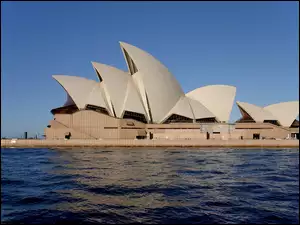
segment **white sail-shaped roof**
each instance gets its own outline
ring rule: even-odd
[[[184,94],[179,84],[173,75],[169,72],[167,68],[151,55],[148,53],[136,47],[126,43],[120,41],[121,48],[124,54],[129,71],[133,77],[138,77],[135,79],[135,83],[143,82],[143,85],[138,84],[139,91],[142,96],[142,100],[144,105],[144,108],[151,111],[151,116],[147,111],[147,115],[152,118],[153,123],[160,123],[170,111],[177,103]]]
[[[148,122],[151,121],[151,112],[149,107],[148,100],[146,92],[143,81],[142,82],[141,76],[132,76],[132,80],[139,94],[140,98],[142,102],[142,104],[146,114],[145,113]]]
[[[101,92],[101,88],[99,83],[95,81],[80,77],[75,76],[59,75],[53,75],[53,77],[65,90],[79,109],[84,109],[87,104],[90,104],[105,108],[107,109],[104,99]]]
[[[116,114],[115,116],[120,118],[122,113],[122,107],[124,102],[129,75],[129,74],[114,67],[99,63],[95,62],[92,62],[92,64],[97,73],[98,77],[102,84],[105,88],[107,97],[110,100],[108,100],[111,104],[111,110],[115,112]]]
[[[98,82],[81,77],[61,75],[54,75],[53,77],[65,90],[67,94],[67,100],[63,106],[67,106],[75,104],[79,109],[85,109],[87,104],[98,106],[106,109],[110,115],[120,118],[132,115],[140,117],[134,113],[143,114],[148,122],[155,123],[162,123],[174,114],[189,118],[194,120],[208,118],[215,118],[217,121],[228,122],[236,93],[236,87],[225,85],[210,85],[193,90],[185,95],[176,79],[165,66],[150,54],[136,47],[126,43],[120,42],[121,47],[128,67],[129,73],[113,67],[99,63],[93,62],[92,63],[100,81]],[[250,117],[257,122],[263,122],[266,120],[277,120],[279,124],[286,127],[290,126],[299,114],[299,101],[285,102],[262,107],[244,102],[236,102],[245,120]],[[125,111],[135,112],[131,114],[127,113],[124,115]]]
[[[69,94],[66,92],[67,96],[67,99],[63,106],[77,105],[75,103]]]
[[[276,117],[279,122],[282,126],[289,127],[290,127],[293,122],[297,117],[299,114],[299,101],[291,101],[289,102],[285,102],[274,104],[264,107],[264,110],[269,112]]]
[[[233,105],[236,92],[236,87],[232,86],[224,85],[208,85],[210,86],[206,86],[198,88],[186,94],[186,96],[190,97],[190,98],[198,101],[213,113],[217,118],[220,121],[228,122],[229,120]]]
[[[243,102],[238,102],[237,100],[237,105],[250,115],[254,121],[258,122],[262,122],[265,120],[277,120],[275,116],[270,113],[270,112],[265,110],[261,107],[249,103]]]
[[[194,117],[197,121],[197,119],[212,118],[213,118],[217,117],[204,106],[198,101],[190,98],[189,97],[185,97],[188,99],[192,109],[194,116]]]
[[[103,107],[107,109],[108,108],[107,105],[105,97],[103,97],[104,95],[102,85],[101,83],[95,82],[95,83],[92,90],[90,92],[88,99],[87,98],[86,104],[88,104]]]
[[[186,117],[192,119],[194,119],[194,116],[190,105],[189,102],[188,98],[184,96],[182,96],[176,104],[169,112],[163,120],[164,121],[170,117],[170,116],[174,114]]]
[[[186,96],[182,96],[175,106],[173,107],[164,119],[164,121],[168,118],[173,114],[174,114],[186,117],[194,120],[208,118],[215,118],[215,115],[212,113],[204,106],[199,102],[190,98]]]
[[[131,75],[127,72],[118,69],[114,67],[102,64],[96,62],[92,62],[92,64],[97,73],[99,79],[107,91],[108,98],[110,99],[112,105],[111,106],[116,115],[116,117],[121,118],[125,110],[145,114],[139,94],[134,84],[133,83]]]
[[[139,113],[145,115],[146,119],[147,118],[144,107],[143,106],[141,97],[138,92],[135,85],[133,80],[131,79],[128,80],[128,81],[126,90],[124,103],[122,109],[122,115],[125,111],[129,111]]]

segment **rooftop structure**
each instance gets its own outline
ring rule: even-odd
[[[115,68],[111,66],[95,62],[91,62],[100,82],[74,76],[60,75],[54,75],[53,78],[58,81],[67,93],[67,100],[62,109],[71,108],[81,110],[92,108],[97,109],[103,113],[116,118],[131,118],[146,123],[155,123],[157,124],[175,122],[199,122],[203,121],[220,122],[228,122],[232,108],[236,92],[236,87],[225,85],[212,85],[200,88],[185,94],[175,77],[171,74],[167,68],[150,54],[136,47],[126,43],[120,42],[124,57],[128,67],[128,72]],[[55,108],[52,112],[58,113],[60,111]]]
[[[236,87],[227,85],[211,85],[200,87],[185,94],[177,80],[164,65],[148,53],[136,47],[120,41],[121,48],[129,71],[123,71],[111,66],[96,62],[91,62],[99,81],[90,80],[82,77],[62,75],[53,75],[54,79],[63,87],[67,95],[67,100],[62,106],[51,110],[54,118],[46,128],[45,133],[47,139],[59,139],[63,138],[82,139],[130,139],[146,137],[160,139],[202,139],[219,138],[225,139],[280,138],[299,137],[299,123],[296,119],[299,113],[299,101],[280,103],[262,107],[243,102],[236,102],[243,117],[234,124],[229,124],[229,120],[236,93]]]
[[[237,104],[239,108],[242,115],[242,118],[237,122],[267,122],[275,124],[279,126],[288,127],[289,127],[298,122],[294,122],[299,114],[299,101],[291,101],[289,102],[285,102],[269,105],[264,107],[260,107],[249,103],[243,102],[237,102]]]

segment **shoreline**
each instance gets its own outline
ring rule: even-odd
[[[8,148],[12,147],[27,148],[64,148],[92,147],[146,147],[159,148],[163,147],[190,148],[226,148],[230,147],[247,148],[291,148],[299,148],[299,140],[233,140],[202,140],[204,139],[199,140],[193,139],[195,140],[130,140],[126,139],[110,140],[82,140],[78,139],[68,140],[51,140],[21,139],[6,139],[1,141],[1,148]]]

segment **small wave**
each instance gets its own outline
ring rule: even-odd
[[[45,200],[45,199],[38,197],[26,197],[22,199],[17,203],[22,204],[40,204],[44,202]]]
[[[7,185],[15,185],[13,186],[18,185],[24,185],[26,182],[24,180],[20,180],[10,179],[2,178],[1,180],[1,184],[2,186]]]
[[[25,150],[27,149],[1,149],[2,163],[2,216],[1,223],[28,223],[32,224],[53,223],[83,223],[87,224],[124,223],[159,223],[163,224],[230,223],[299,223],[299,150],[238,150],[234,149],[226,150],[184,150],[173,148],[166,151],[160,150],[151,151],[146,149],[90,149],[86,151],[82,149],[74,149],[70,151],[43,149]]]

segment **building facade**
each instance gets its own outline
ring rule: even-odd
[[[288,102],[271,105],[263,108],[246,103],[238,102],[237,103],[243,117],[235,124],[228,124],[236,93],[236,87],[225,85],[211,85],[198,88],[185,94],[176,79],[165,66],[150,54],[136,47],[120,41],[121,48],[129,71],[123,71],[111,66],[95,62],[91,62],[99,81],[90,80],[81,77],[62,75],[54,75],[53,78],[63,87],[67,94],[67,100],[63,106],[52,109],[51,112],[54,116],[45,130],[46,139],[129,139],[142,138],[159,139],[163,138],[168,139],[219,139],[258,138],[291,138],[297,134],[296,118],[299,113],[299,102]]]

